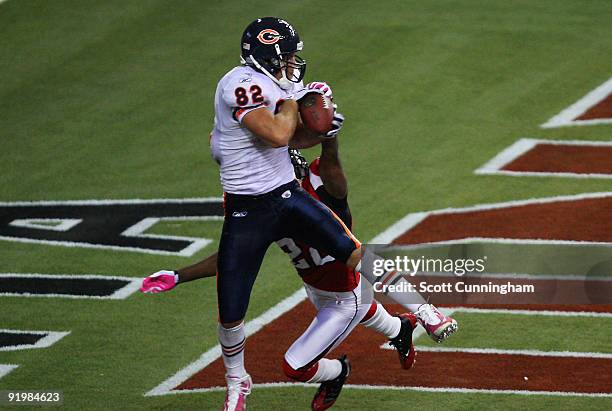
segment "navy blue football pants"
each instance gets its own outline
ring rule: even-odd
[[[225,194],[225,218],[219,247],[217,273],[217,286],[219,317],[221,323],[232,323],[245,317],[252,288],[266,252],[271,243],[286,237],[295,239],[327,253],[340,261],[346,262],[359,243],[341,221],[324,205],[312,198],[295,180],[279,187],[268,193],[256,196]]]

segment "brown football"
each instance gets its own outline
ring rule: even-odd
[[[324,134],[331,130],[334,113],[333,102],[327,97],[318,93],[309,93],[298,101],[299,110],[302,121],[307,128],[320,134]]]

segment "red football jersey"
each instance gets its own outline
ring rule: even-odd
[[[276,243],[290,256],[295,267],[304,282],[314,287],[325,291],[340,292],[353,290],[359,284],[359,274],[331,256],[322,251],[316,249],[290,238],[283,238]],[[352,230],[352,223],[347,199],[330,201],[331,197],[326,192],[319,174],[319,158],[310,163],[309,173],[302,181],[302,186],[310,195],[330,208],[336,215],[340,217],[348,228]]]

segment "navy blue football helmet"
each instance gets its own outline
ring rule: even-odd
[[[243,34],[241,44],[241,63],[247,65],[264,74],[284,89],[290,89],[294,83],[298,83],[303,79],[307,63],[300,57],[295,54],[302,50],[303,44],[293,26],[283,19],[272,17],[264,17],[256,20],[247,26]],[[289,61],[291,54],[295,56],[293,61]],[[276,78],[277,73],[281,73],[280,79]]]

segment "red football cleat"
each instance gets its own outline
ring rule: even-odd
[[[403,369],[411,369],[415,362],[416,356],[412,339],[412,334],[417,324],[417,317],[412,313],[403,313],[398,316],[401,322],[401,327],[399,335],[389,341],[389,344],[397,350],[400,363]]]
[[[344,355],[338,359],[342,364],[342,370],[339,376],[332,380],[323,382],[318,389],[311,404],[313,411],[322,411],[331,407],[335,402],[338,397],[347,378],[350,373],[351,367],[346,355]]]

